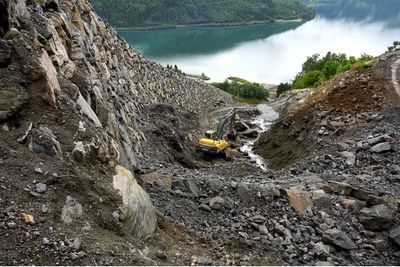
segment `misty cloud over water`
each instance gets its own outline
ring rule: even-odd
[[[324,55],[329,51],[355,56],[359,56],[364,53],[377,56],[385,52],[392,42],[400,39],[400,29],[387,27],[383,23],[355,22],[344,20],[330,20],[319,17],[294,29],[267,37],[245,42],[239,42],[231,48],[223,50],[217,50],[213,53],[197,53],[195,48],[189,53],[169,55],[167,46],[163,55],[152,56],[143,51],[145,55],[162,64],[177,64],[184,72],[197,74],[204,73],[214,81],[222,81],[230,76],[238,76],[253,81],[268,83],[278,83],[284,81],[290,81],[301,69],[302,63],[310,56],[316,53]],[[243,34],[243,29],[237,28]],[[186,40],[176,40],[181,43]],[[220,27],[220,31],[225,30]]]

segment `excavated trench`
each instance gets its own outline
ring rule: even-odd
[[[261,104],[256,107],[262,113],[255,118],[249,123],[256,126],[260,134],[264,133],[270,128],[274,121],[276,121],[279,117],[279,113],[276,112],[270,105],[266,104]],[[256,139],[248,139],[240,149],[240,151],[247,154],[252,162],[255,162],[256,166],[260,168],[264,171],[268,170],[267,169],[267,165],[264,158],[259,155],[253,151],[255,142],[258,140]]]

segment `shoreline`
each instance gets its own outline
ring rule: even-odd
[[[279,19],[274,20],[259,20],[244,22],[217,23],[209,23],[193,24],[159,25],[155,26],[139,27],[113,27],[118,31],[149,31],[156,30],[177,29],[195,28],[200,27],[218,27],[241,26],[251,25],[270,24],[275,24],[298,23],[303,23],[309,20],[299,19],[293,19],[289,20]]]

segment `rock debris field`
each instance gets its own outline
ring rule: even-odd
[[[236,140],[227,152],[227,158],[205,159],[195,153],[195,146],[205,128],[212,127],[224,111],[240,105],[229,95],[205,83],[189,79],[146,59],[117,35],[116,31],[96,15],[87,0],[0,0],[0,239],[0,265],[400,265],[400,226],[399,215],[400,181],[400,101],[397,93],[399,53],[388,53],[376,58],[363,69],[355,69],[339,75],[315,89],[289,93],[270,105],[281,115],[265,133],[253,122],[258,116],[256,112],[245,111],[236,116],[234,124]],[[240,147],[250,141],[254,141],[254,152],[264,157],[267,169],[261,170]]]

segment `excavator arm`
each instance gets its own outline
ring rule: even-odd
[[[219,120],[218,126],[215,132],[213,131],[207,131],[206,138],[200,139],[196,150],[204,153],[205,154],[212,154],[216,155],[220,154],[225,155],[225,149],[229,147],[230,143],[224,138],[224,130],[227,123],[231,123],[229,132],[233,129],[233,124],[235,116],[238,110],[247,110],[252,108],[246,107],[237,107],[231,109],[228,113]]]
[[[224,154],[226,148],[230,147],[230,143],[224,139],[224,128],[228,122],[232,122],[236,112],[235,108],[228,112],[225,116],[220,119],[216,132],[211,136],[210,134],[206,134],[207,138],[203,138],[199,140],[197,147],[197,151],[200,151],[208,155],[212,154],[215,155]],[[210,132],[212,131],[208,131],[208,133]]]
[[[236,107],[229,112],[222,118],[221,119],[216,132],[215,139],[215,140],[219,140],[223,139],[224,130],[225,126],[229,121],[230,124],[233,120],[236,114]]]

